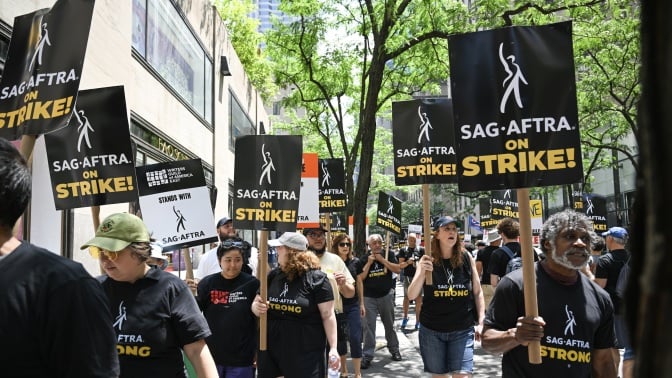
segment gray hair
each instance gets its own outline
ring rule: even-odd
[[[585,215],[570,209],[568,209],[554,214],[546,220],[543,225],[540,236],[540,247],[544,253],[549,252],[545,246],[545,242],[548,241],[553,246],[555,246],[555,241],[558,235],[563,231],[567,229],[580,229],[588,231],[592,229],[592,224],[589,218]]]
[[[379,234],[372,234],[368,236],[367,243],[371,243],[374,239],[381,242],[382,244],[383,240],[383,239],[381,235]]]

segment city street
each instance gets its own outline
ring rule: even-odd
[[[376,350],[373,362],[370,368],[362,371],[362,375],[366,377],[378,377],[382,378],[399,377],[415,377],[430,376],[423,372],[423,365],[419,349],[418,332],[414,330],[415,320],[413,303],[409,308],[409,321],[405,333],[398,330],[402,318],[403,286],[398,281],[396,292],[395,326],[400,344],[400,351],[404,360],[396,362],[392,360],[386,346],[386,341],[384,335],[384,329],[379,317],[376,329]],[[480,348],[480,343],[476,343],[474,354],[474,376],[483,377],[501,377],[500,356],[495,356],[487,353]],[[348,372],[353,375],[352,367],[348,359]]]

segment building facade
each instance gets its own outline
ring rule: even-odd
[[[222,20],[209,0],[133,0],[129,1],[96,1],[79,90],[124,85],[131,137],[137,147],[136,166],[180,159],[201,159],[214,208],[214,219],[231,214],[236,137],[267,132],[270,121],[259,94],[250,82],[230,42]],[[92,274],[99,272],[97,263],[78,247],[94,234],[91,209],[85,208],[56,212],[53,202],[44,146],[39,137],[33,155],[33,196],[30,213],[25,217],[23,235],[25,239],[83,263]],[[4,68],[14,17],[53,6],[54,0],[0,1],[0,69]],[[114,212],[128,211],[136,204],[115,204],[100,207],[100,219]],[[190,249],[196,258],[208,245]],[[251,231],[244,235],[247,240],[255,237]]]

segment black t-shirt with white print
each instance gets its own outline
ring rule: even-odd
[[[395,284],[391,270],[385,270],[385,266],[381,263],[374,261],[369,268],[368,274],[363,281],[364,296],[372,298],[380,298],[390,293]],[[366,264],[371,253],[369,252],[360,259],[360,268],[358,268],[359,273],[363,271],[363,266]],[[388,257],[388,261],[396,264],[398,261],[394,253],[389,253]]]

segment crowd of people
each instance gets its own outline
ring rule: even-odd
[[[587,217],[570,209],[551,215],[542,227],[540,238],[541,253],[534,267],[538,297],[538,316],[526,316],[522,269],[509,270],[511,260],[521,255],[517,222],[507,217],[474,248],[476,259],[459,238],[460,221],[444,215],[433,223],[429,253],[424,253],[413,234],[398,256],[385,245],[380,234],[370,234],[367,240],[368,250],[356,258],[350,236],[341,233],[328,240],[327,230],[320,227],[285,233],[267,243],[277,252],[277,263],[266,276],[267,298],[263,300],[256,266],[269,263],[258,259],[257,250],[238,237],[229,217],[217,223],[220,242],[211,252],[218,268],[187,283],[164,269],[167,264],[141,218],[127,213],[111,214],[100,223],[93,238],[81,246],[100,262],[102,274],[94,279],[77,263],[14,237],[14,227],[30,200],[31,182],[26,162],[12,145],[0,138],[0,287],[0,317],[7,326],[0,327],[0,361],[5,376],[40,377],[123,377],[156,376],[186,377],[189,365],[198,377],[326,377],[327,370],[338,371],[341,377],[349,376],[347,358],[349,353],[356,378],[373,365],[378,317],[383,325],[390,359],[402,361],[394,316],[396,277],[400,275],[404,289],[402,328],[407,327],[408,303],[414,300],[421,357],[425,372],[434,377],[468,377],[473,374],[475,341],[480,341],[484,351],[502,355],[502,377],[617,377],[620,349],[624,348],[623,375],[630,378],[634,356],[621,315],[618,286],[622,269],[629,264],[628,231],[615,226],[598,237]],[[267,318],[266,348],[259,347],[257,317]],[[527,345],[539,342],[542,364],[529,363]],[[602,240],[609,252],[595,253]]]

